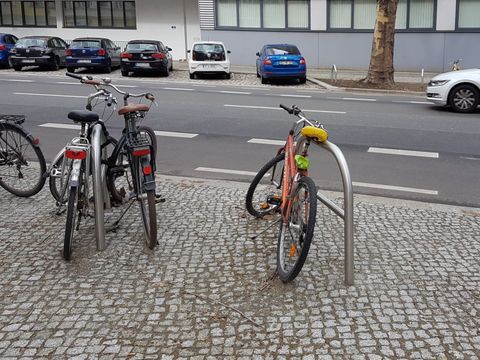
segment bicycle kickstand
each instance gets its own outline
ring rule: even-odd
[[[283,218],[281,218],[277,220],[268,225],[266,228],[256,235],[252,237],[251,236],[251,240],[253,240],[255,239],[264,233],[273,226],[283,220],[281,219]]]

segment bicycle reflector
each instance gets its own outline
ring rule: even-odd
[[[143,171],[144,175],[148,175],[152,174],[152,167],[149,165],[143,167]]]
[[[66,158],[74,160],[84,160],[86,157],[86,151],[84,150],[75,150],[67,149],[65,152],[65,154]]]
[[[133,156],[138,157],[148,155],[150,154],[150,149],[148,148],[145,148],[141,149],[135,150],[132,152]]]

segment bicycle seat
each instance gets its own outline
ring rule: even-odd
[[[75,122],[90,123],[95,122],[99,120],[99,115],[96,113],[91,111],[83,110],[75,110],[68,113],[68,118],[74,121]]]
[[[118,111],[119,116],[120,115],[124,115],[124,114],[136,112],[141,111],[148,111],[150,107],[149,105],[143,104],[129,104],[129,105],[121,107]]]
[[[305,126],[302,130],[301,132],[303,136],[312,139],[317,142],[323,143],[324,142],[328,139],[328,134],[326,130],[321,128],[313,127],[315,126]]]

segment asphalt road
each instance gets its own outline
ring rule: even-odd
[[[127,85],[124,89],[133,92],[149,91],[157,95],[159,106],[151,110],[144,123],[156,130],[166,132],[159,135],[158,171],[164,174],[249,181],[254,173],[269,159],[275,155],[278,145],[260,144],[266,140],[280,140],[285,138],[295,118],[278,108],[279,103],[290,105],[294,103],[305,110],[308,116],[323,123],[329,132],[331,141],[343,150],[350,168],[355,192],[392,197],[480,207],[480,194],[478,184],[480,172],[480,111],[473,114],[458,114],[430,105],[421,97],[405,95],[390,95],[323,91],[319,90],[299,90],[292,87],[230,86],[174,82],[154,78],[146,80],[122,79],[116,83]],[[0,113],[23,114],[27,116],[26,127],[40,139],[42,148],[47,159],[52,159],[57,151],[76,134],[76,130],[66,128],[73,123],[65,116],[70,110],[83,108],[86,102],[85,96],[94,90],[67,77],[4,73],[0,72]],[[334,159],[325,150],[311,148],[311,175],[321,189],[341,190],[341,179]],[[106,122],[113,134],[120,134],[124,120],[114,115]]]

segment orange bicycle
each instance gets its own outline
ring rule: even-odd
[[[321,124],[308,120],[297,106],[288,107],[280,105],[282,109],[300,118],[294,124],[289,132],[285,145],[280,149],[275,157],[264,165],[253,179],[246,194],[246,207],[248,212],[257,218],[261,218],[268,214],[280,214],[279,220],[280,224],[277,248],[277,271],[281,280],[286,283],[296,278],[303,266],[307,256],[313,236],[316,218],[317,202],[316,187],[312,179],[308,175],[309,162],[308,151],[311,141],[318,142],[323,142],[327,140],[328,134]]]

